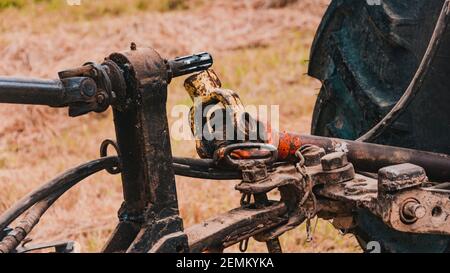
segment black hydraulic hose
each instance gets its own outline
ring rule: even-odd
[[[443,6],[442,10],[426,52],[418,69],[414,77],[409,86],[395,106],[391,110],[382,120],[366,133],[357,139],[357,141],[364,142],[372,142],[378,137],[395,122],[422,89],[423,84],[428,73],[440,47],[447,28],[450,10],[450,0],[446,0]]]
[[[106,169],[118,166],[120,160],[116,157],[104,157],[84,164],[74,168],[62,174],[24,197],[0,216],[0,230],[4,229],[13,221],[23,213],[38,202],[39,202],[58,192],[63,193],[81,181],[89,176]]]
[[[62,191],[63,193],[87,177],[100,171],[119,166],[119,157],[112,157],[105,157],[100,159],[94,160],[74,168],[62,174],[24,197],[20,200],[12,207],[3,213],[0,217],[0,230],[4,229],[13,221],[31,207],[37,203],[51,196],[56,192]],[[202,159],[180,158],[174,157],[174,169],[176,175],[197,178],[219,180],[233,180],[242,178],[241,174],[236,171],[227,171],[210,168],[214,165],[213,160],[207,159]]]
[[[13,251],[37,224],[42,216],[55,201],[71,188],[84,179],[100,171],[110,169],[119,166],[119,158],[114,156],[112,157],[106,157],[91,161],[74,168],[62,174],[24,197],[0,216],[0,230],[4,229],[25,212],[26,212],[16,228],[0,242],[0,253],[7,253]],[[241,173],[236,171],[229,171],[214,169],[214,161],[210,159],[202,159],[182,158],[174,157],[174,161],[173,165],[175,174],[188,177],[217,180],[234,180],[243,178]]]
[[[199,159],[179,157],[174,157],[173,160],[174,164],[173,165],[175,174],[181,176],[204,179],[219,180],[233,180],[242,179],[242,175],[239,171],[225,170],[220,169],[216,168],[216,162],[212,159]]]
[[[173,165],[175,174],[178,175],[187,177],[204,179],[217,180],[237,180],[242,179],[242,174],[237,171],[229,171],[213,169],[204,169],[202,170],[192,166],[174,163]]]
[[[184,165],[188,165],[192,167],[205,168],[209,168],[214,167],[215,163],[213,159],[199,159],[180,157],[174,157],[173,160],[174,163]]]
[[[65,191],[63,192],[57,192],[52,194],[48,197],[42,200],[37,203],[27,211],[16,227],[3,238],[0,242],[0,253],[10,253],[14,251],[27,236],[32,230],[39,222],[41,218],[44,214],[58,198],[62,196]]]

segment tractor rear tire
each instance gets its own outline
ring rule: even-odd
[[[345,139],[356,139],[377,124],[397,102],[408,86],[416,71],[425,52],[445,0],[382,0],[380,5],[369,5],[367,0],[333,0],[324,17],[314,40],[310,59],[309,74],[322,82],[322,87],[315,106],[312,125],[312,134]],[[382,144],[426,150],[450,154],[447,135],[450,135],[450,114],[445,105],[450,105],[450,92],[448,92],[450,69],[450,53],[439,55],[438,61],[433,67],[438,70],[432,75],[436,78],[425,84],[430,91],[424,96],[417,98],[416,102],[384,133],[375,142]],[[356,213],[358,227],[354,232],[363,249],[369,241],[379,241],[384,252],[445,252],[450,242],[450,237],[444,236],[403,234],[388,228],[379,220],[371,216],[367,211],[361,210]],[[450,38],[446,37],[443,47],[449,49]]]

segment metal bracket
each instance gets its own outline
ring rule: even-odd
[[[167,88],[171,78],[207,68],[212,65],[212,57],[206,53],[169,61],[162,59],[156,51],[150,48],[138,48],[133,44],[130,51],[110,55],[106,60],[116,64],[123,71],[126,84],[126,94],[121,104],[114,104],[113,109],[117,141],[117,147],[121,157],[121,170],[124,193],[124,202],[119,212],[120,216],[120,223],[103,251],[108,252],[189,252],[187,237],[184,233],[183,222],[179,214],[177,196],[166,109],[167,93]]]

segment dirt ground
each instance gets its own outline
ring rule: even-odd
[[[0,75],[56,78],[58,71],[77,66],[88,61],[99,61],[110,53],[126,49],[133,40],[138,46],[151,46],[168,58],[206,50],[214,55],[215,61],[214,67],[226,88],[237,90],[245,104],[280,104],[281,129],[303,132],[309,132],[312,111],[320,83],[306,76],[309,52],[315,31],[330,0],[302,0],[285,8],[268,8],[260,5],[261,0],[237,1],[216,0],[191,3],[180,9],[157,11],[150,8],[122,13],[110,13],[79,19],[71,16],[69,8],[33,12],[11,8],[0,11],[0,57]],[[4,211],[22,196],[64,170],[97,157],[100,143],[107,138],[115,138],[111,112],[92,114],[74,119],[68,118],[66,110],[31,106],[0,105],[0,212]],[[86,180],[68,193],[46,214],[30,238],[37,242],[70,239],[80,242],[85,252],[99,251],[117,222],[117,212],[122,200],[120,178],[102,173]],[[177,177],[180,211],[187,226],[239,205],[239,194],[233,190],[235,182],[209,182]],[[287,252],[361,252],[352,235],[341,235],[327,222],[318,220],[313,242],[307,243],[304,225],[282,237],[283,248]],[[189,104],[189,99],[182,87],[182,79],[177,79],[170,85],[168,109],[179,104]],[[173,154],[181,156],[195,156],[194,144],[189,141],[173,141]],[[249,252],[266,252],[265,245],[250,240]],[[228,251],[238,251],[236,246]],[[105,5],[107,1],[96,1]]]

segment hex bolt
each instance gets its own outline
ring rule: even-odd
[[[338,169],[344,167],[348,164],[348,161],[346,153],[342,152],[335,152],[326,155],[321,158],[321,164],[324,171],[330,171]]]
[[[403,222],[410,224],[415,222],[419,219],[425,217],[426,213],[426,208],[422,205],[416,200],[410,200],[405,203],[401,209],[401,213]]]
[[[81,90],[82,94],[88,97],[91,97],[95,95],[97,90],[95,83],[91,80],[87,80],[82,82]]]
[[[137,50],[137,46],[135,42],[132,42],[130,46],[130,50],[133,51]]]
[[[105,102],[106,98],[104,94],[99,94],[96,99],[97,103],[100,105],[101,105]]]

